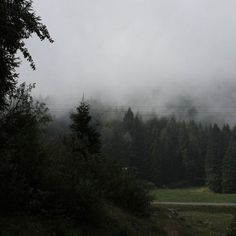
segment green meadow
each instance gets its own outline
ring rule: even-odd
[[[217,203],[236,203],[236,194],[225,194],[215,193],[211,192],[208,188],[204,187],[197,187],[195,188],[191,188],[181,189],[183,188],[177,189],[158,189],[153,191],[152,194],[154,201],[163,202],[188,202]]]

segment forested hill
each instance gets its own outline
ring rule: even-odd
[[[236,192],[236,128],[230,128],[228,124],[220,127],[216,124],[208,125],[199,123],[192,121],[179,121],[172,117],[166,118],[160,118],[156,117],[144,122],[140,116],[134,114],[130,108],[124,116],[123,120],[115,120],[106,122],[102,127],[102,135],[103,151],[105,155],[113,157],[121,162],[123,166],[136,169],[139,176],[154,183],[159,187],[170,186],[183,186],[207,184],[214,192]]]

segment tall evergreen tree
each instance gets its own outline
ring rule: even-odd
[[[223,126],[222,131],[222,150],[223,148],[222,152],[225,153],[227,150],[229,143],[231,139],[231,130],[228,124],[227,124]]]
[[[204,156],[202,156],[202,150],[200,139],[201,136],[200,129],[195,122],[191,121],[190,121],[183,131],[182,129],[180,133],[185,132],[184,136],[185,138],[185,146],[182,152],[183,161],[185,176],[186,180],[191,184],[195,185],[196,184],[203,184],[204,182]]]
[[[159,139],[157,138],[153,141],[152,146],[150,149],[147,166],[148,166],[147,174],[148,180],[152,182],[158,186],[158,187],[162,187],[164,182],[163,177],[164,173],[164,169],[162,157],[160,150],[159,141]]]
[[[182,163],[180,150],[178,141],[179,133],[178,128],[179,128],[175,119],[176,118],[171,118],[166,126],[162,131],[160,137],[160,155],[162,155],[163,171],[164,176],[163,177],[165,184],[171,183],[178,182],[181,180],[182,176]]]
[[[128,164],[128,160],[127,155],[129,146],[129,142],[127,143],[124,137],[123,127],[121,122],[117,121],[116,121],[105,127],[104,127],[101,137],[102,135],[103,152],[105,156],[113,158],[121,163],[121,165],[127,167],[129,163]]]
[[[147,149],[145,133],[144,125],[141,119],[138,115],[136,115],[133,122],[133,129],[131,135],[131,153],[132,153],[130,162],[131,166],[137,167],[139,175],[144,178],[144,176],[147,174],[144,174],[148,172],[146,168],[147,166]]]
[[[130,107],[127,112],[125,114],[123,120],[123,125],[125,132],[129,132],[131,134],[133,130],[134,120],[134,115]]]
[[[210,132],[209,141],[207,149],[207,153],[205,163],[206,178],[206,182],[208,186],[212,191],[217,192],[221,192],[222,190],[222,184],[221,186],[222,180],[222,163],[223,155],[221,143],[222,141],[221,136],[221,132],[218,126],[214,125]]]
[[[226,193],[236,193],[236,142],[235,137],[232,137],[227,149],[226,153],[224,157],[223,164],[222,182],[223,192]]]
[[[100,137],[100,135],[94,127],[92,126],[91,121],[92,117],[90,115],[90,110],[89,106],[86,102],[82,101],[79,107],[77,107],[76,112],[71,114],[71,119],[73,123],[72,123],[71,127],[73,138],[74,146],[74,150],[84,154],[87,152],[90,154],[100,154],[101,150]]]

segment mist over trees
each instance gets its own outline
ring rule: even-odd
[[[116,236],[123,235],[131,236],[142,235],[150,235],[158,232],[152,225],[145,229],[145,233],[140,232],[143,221],[151,219],[151,189],[158,188],[207,185],[210,190],[219,193],[236,193],[236,128],[226,124],[222,126],[208,122],[198,122],[200,110],[189,99],[179,99],[185,108],[180,115],[176,117],[170,114],[179,112],[170,104],[166,104],[167,114],[162,117],[157,117],[154,111],[149,118],[144,118],[142,113],[134,113],[130,107],[126,110],[113,109],[111,115],[103,115],[98,112],[100,108],[96,100],[92,106],[83,99],[77,106],[70,114],[66,121],[62,119],[55,119],[45,103],[36,100],[31,93],[36,84],[19,83],[17,70],[21,63],[18,53],[22,53],[24,58],[29,62],[32,69],[36,68],[32,57],[24,42],[35,34],[41,40],[53,41],[46,27],[34,11],[31,0],[0,0],[0,180],[0,218],[5,217],[26,216],[40,221],[47,224],[44,235],[73,235],[66,233],[67,223],[72,227],[79,226],[82,233],[86,235],[96,235],[91,233],[101,230],[99,235],[106,236],[112,235]],[[62,226],[50,226],[56,220],[62,221]],[[0,228],[0,235],[8,235],[8,231]],[[10,230],[15,227],[10,225]],[[126,221],[130,220],[130,226]]]
[[[107,156],[111,156],[118,160],[125,166],[135,169],[140,177],[154,183],[159,187],[172,186],[193,186],[206,184],[213,192],[235,192],[235,183],[233,184],[235,176],[235,156],[232,142],[234,141],[235,129],[225,125],[220,128],[217,124],[211,125],[198,123],[194,121],[185,121],[177,120],[173,117],[159,118],[158,117],[150,119],[144,122],[141,116],[133,113],[129,108],[121,121],[113,121],[105,123],[102,130],[103,146],[103,151]]]
[[[45,25],[41,24],[41,19],[35,13],[32,7],[32,1],[21,0],[19,1],[0,1],[0,8],[0,69],[0,175],[1,179],[0,188],[0,200],[1,216],[27,215],[29,217],[37,217],[49,221],[56,217],[64,223],[69,220],[73,225],[75,221],[81,227],[89,226],[93,228],[100,227],[104,235],[108,235],[112,228],[104,222],[113,220],[110,209],[119,209],[135,216],[148,216],[150,203],[149,191],[144,182],[137,178],[136,174],[130,170],[124,170],[121,165],[113,160],[102,155],[99,131],[93,125],[89,105],[83,101],[71,115],[71,126],[67,128],[69,132],[60,134],[47,132],[48,124],[53,120],[45,104],[37,101],[32,96],[32,90],[36,85],[19,84],[17,80],[18,76],[16,69],[20,64],[20,60],[17,56],[18,51],[22,52],[24,57],[30,62],[31,67],[35,70],[35,64],[24,42],[34,33],[42,40],[46,39],[53,42]],[[125,226],[119,221],[112,222],[117,226],[115,235],[119,235]],[[57,228],[43,235],[53,234]],[[3,228],[0,233],[9,232]],[[62,230],[60,234],[67,235]],[[13,230],[10,225],[9,231]]]

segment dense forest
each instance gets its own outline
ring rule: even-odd
[[[145,190],[138,182],[133,172],[128,170],[122,170],[121,166],[110,159],[106,159],[101,153],[101,148],[100,135],[90,124],[89,106],[84,102],[81,103],[76,112],[71,114],[72,121],[70,134],[60,139],[50,139],[43,131],[51,118],[45,105],[34,101],[30,94],[32,87],[22,84],[14,90],[7,102],[6,106],[1,114],[1,146],[0,151],[2,159],[0,172],[2,177],[1,186],[1,208],[8,212],[26,209],[30,211],[51,214],[67,214],[79,217],[85,216],[84,211],[86,210],[86,216],[90,217],[89,211],[99,213],[98,209],[103,206],[102,199],[106,199],[134,213],[138,213],[145,214],[149,204],[148,196]],[[96,222],[100,218],[95,215],[91,214]]]
[[[135,169],[138,175],[142,178],[154,183],[159,187],[177,187],[202,185],[206,184],[209,188],[215,192],[231,193],[236,192],[236,161],[235,156],[236,128],[230,128],[227,124],[220,127],[216,124],[211,125],[198,123],[192,120],[182,121],[176,120],[174,116],[160,118],[156,117],[144,122],[141,116],[133,113],[130,108],[124,116],[123,120],[116,120],[104,123],[102,128],[103,140],[103,151],[107,156],[111,156],[121,162],[123,166],[129,167]]]
[[[35,84],[18,83],[19,75],[17,70],[21,63],[19,56],[19,51],[35,71],[36,67],[30,53],[25,45],[25,41],[35,34],[41,40],[53,41],[45,25],[41,22],[41,18],[34,12],[31,0],[19,0],[15,1],[1,0],[0,5],[0,180],[0,235],[90,235],[113,236],[125,235],[130,236],[143,235],[165,235],[161,229],[152,221],[152,206],[151,191],[155,188],[199,186],[206,185],[213,191],[219,193],[236,193],[236,129],[226,124],[222,126],[199,123],[193,120],[178,120],[174,116],[166,117],[154,116],[150,119],[143,120],[141,115],[135,114],[130,107],[121,119],[117,112],[117,117],[103,119],[99,119],[88,103],[83,99],[69,115],[69,121],[60,122],[50,112],[46,104],[36,100],[32,94]],[[167,215],[168,221],[173,216]]]
[[[69,235],[68,230],[77,227],[76,234],[85,232],[85,228],[89,228],[88,235],[92,235],[92,230],[97,228],[96,235],[110,235],[111,230],[116,235],[137,235],[137,230],[140,234],[142,229],[136,230],[131,226],[127,226],[127,222],[120,222],[116,215],[120,215],[132,219],[128,214],[134,217],[148,217],[150,205],[149,191],[146,184],[137,178],[133,170],[125,169],[110,157],[106,157],[102,154],[100,134],[92,125],[89,106],[86,102],[82,101],[71,115],[71,122],[70,131],[59,138],[55,136],[52,138],[47,135],[46,129],[52,118],[45,104],[35,100],[32,96],[32,89],[36,86],[18,82],[19,75],[15,70],[22,64],[18,54],[19,50],[30,63],[31,67],[35,70],[35,64],[25,44],[25,40],[35,34],[42,40],[48,39],[52,43],[53,41],[45,25],[41,24],[41,18],[35,14],[32,5],[32,1],[25,0],[15,1],[4,1],[0,1],[0,133],[0,210],[0,235]],[[12,219],[19,216],[31,219],[36,216],[40,225],[47,224],[45,227],[35,226],[30,231],[23,225],[32,220],[27,220],[19,227],[21,220],[16,220],[18,227],[11,223]],[[69,222],[72,226],[65,226]],[[148,234],[148,228],[144,232]],[[100,234],[98,229],[102,229]],[[59,218],[61,223],[58,225]]]
[[[71,121],[70,132],[62,137],[50,136],[47,131],[48,124],[52,119],[45,104],[35,101],[31,95],[32,85],[27,86],[23,83],[15,88],[5,100],[5,105],[0,118],[0,154],[1,158],[0,173],[1,178],[0,189],[0,206],[2,215],[26,214],[32,216],[39,216],[45,219],[55,218],[70,219],[77,222],[79,226],[102,227],[109,219],[109,208],[118,207],[131,214],[140,217],[148,217],[150,206],[149,190],[146,184],[137,178],[135,172],[130,169],[125,169],[111,158],[107,158],[102,154],[100,136],[99,132],[91,125],[91,118],[89,110],[89,105],[85,102],[81,102],[76,111],[71,114]],[[124,229],[118,223],[117,234]],[[109,234],[112,226],[106,225]],[[102,234],[107,234],[104,230]]]

